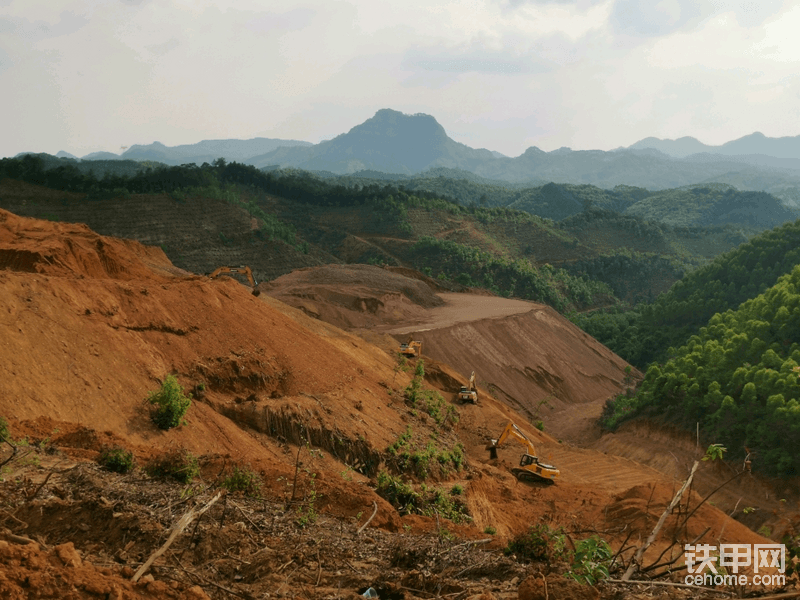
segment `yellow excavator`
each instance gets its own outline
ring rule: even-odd
[[[472,371],[468,385],[462,385],[458,395],[461,402],[463,403],[470,402],[477,405],[478,399],[475,372]]]
[[[421,354],[422,342],[413,340],[413,337],[410,337],[407,343],[401,343],[398,351],[405,356],[410,357],[419,357]]]
[[[509,422],[498,439],[492,439],[486,447],[490,452],[490,459],[497,459],[497,448],[502,445],[509,436],[513,438],[526,447],[526,453],[522,455],[519,466],[511,469],[512,474],[519,480],[543,480],[553,484],[560,476],[560,472],[555,466],[546,464],[539,461],[532,443],[513,422]]]
[[[216,269],[207,276],[214,280],[216,278],[222,274],[242,274],[246,276],[252,288],[252,294],[255,296],[259,296],[260,292],[257,288],[257,283],[249,266],[243,266],[245,265],[237,267],[223,266]]]

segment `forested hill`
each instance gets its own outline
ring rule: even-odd
[[[707,184],[652,193],[627,207],[624,213],[677,226],[711,226],[732,223],[743,225],[749,225],[758,230],[768,229],[788,221],[796,219],[800,214],[797,210],[789,208],[773,196],[764,192],[740,191],[732,186],[723,184]]]
[[[326,186],[355,190],[390,185],[408,190],[451,199],[464,206],[501,207],[521,210],[534,215],[559,221],[592,209],[603,209],[677,227],[738,226],[747,236],[798,218],[800,211],[785,205],[772,195],[761,192],[745,192],[724,184],[704,184],[654,192],[640,187],[620,185],[608,190],[593,185],[535,182],[524,184],[488,179],[460,169],[437,167],[416,176],[381,173],[377,171],[363,171],[353,175],[317,174],[289,169],[273,171],[279,178],[301,178],[324,181]],[[58,188],[62,179],[75,179],[70,173],[77,171],[98,178],[132,177],[149,169],[162,169],[168,166],[160,163],[125,160],[74,160],[37,153],[43,169],[49,172],[47,181]],[[197,166],[182,165],[184,172]]]
[[[775,475],[794,476],[800,472],[800,413],[798,373],[794,370],[800,362],[800,264],[762,294],[744,303],[737,309],[715,315],[664,364],[650,366],[641,385],[634,397],[623,396],[607,403],[603,416],[604,425],[613,429],[622,419],[646,413],[692,429],[699,422],[703,438],[728,447],[730,458],[740,460],[750,451],[754,469]]]
[[[790,272],[800,261],[800,220],[762,233],[736,248],[719,256],[708,265],[688,273],[667,292],[658,297],[654,303],[641,305],[630,311],[617,310],[574,316],[574,322],[637,367],[644,368],[652,361],[665,362],[670,346],[680,346],[715,314],[737,308],[740,304],[773,286],[779,277]]]
[[[587,184],[546,183],[534,185],[508,184],[495,180],[486,179],[460,170],[436,168],[416,176],[391,177],[395,182],[410,190],[428,192],[451,198],[463,205],[498,206],[525,211],[535,215],[559,221],[591,209],[604,209],[678,227],[694,227],[736,225],[751,233],[765,230],[800,217],[800,211],[786,205],[773,195],[763,192],[741,191],[730,185],[717,183],[693,185],[680,188],[653,191],[640,187],[619,185],[610,190]],[[349,187],[358,187],[387,181],[374,171],[360,173],[356,176],[336,176],[329,174],[331,180]]]

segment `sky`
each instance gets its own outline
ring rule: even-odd
[[[673,139],[689,135],[714,146],[756,131],[775,137],[800,135],[800,4],[787,0],[403,0],[269,0],[0,0],[0,157],[27,151],[83,155],[96,151],[121,152],[124,147],[158,141],[168,146],[218,139],[266,137],[318,142],[348,131],[382,108],[433,115],[455,141],[517,157],[532,145],[548,151],[563,147],[610,150],[650,136]]]

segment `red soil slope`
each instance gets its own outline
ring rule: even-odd
[[[296,271],[260,287],[267,293],[303,310],[314,317],[344,328],[387,333],[404,342],[410,336],[423,342],[423,354],[449,365],[462,374],[476,371],[480,385],[492,390],[495,395],[527,415],[546,414],[549,409],[536,406],[544,399],[552,410],[609,397],[624,389],[626,362],[549,307],[538,303],[473,294],[439,293],[435,303],[428,298],[435,292],[422,282],[378,268],[362,265],[337,265]]]
[[[51,438],[55,445],[76,456],[92,457],[104,444],[123,443],[142,459],[171,447],[184,446],[199,455],[254,465],[263,475],[269,492],[281,499],[287,486],[278,479],[294,472],[295,449],[306,441],[324,454],[313,458],[320,510],[353,517],[378,503],[379,511],[372,525],[396,531],[405,522],[420,532],[436,526],[430,518],[403,517],[374,493],[366,476],[375,474],[387,448],[410,425],[426,441],[438,430],[430,419],[411,410],[395,391],[408,385],[409,375],[397,371],[394,357],[360,338],[311,317],[264,294],[257,298],[236,281],[180,275],[158,249],[96,235],[85,227],[24,219],[0,210],[0,307],[0,415],[7,416],[15,433]],[[653,469],[628,460],[563,444],[525,424],[525,418],[483,390],[479,405],[459,407],[462,419],[454,432],[438,431],[439,440],[465,443],[469,469],[450,476],[449,483],[461,482],[475,524],[448,527],[459,534],[480,536],[485,527],[496,527],[499,543],[540,520],[582,531],[598,531],[620,543],[631,529],[644,538],[679,483]],[[510,317],[511,326],[498,330],[499,320],[454,325],[439,337],[426,338],[425,355],[438,348],[487,377],[517,381],[521,398],[556,389],[565,403],[595,397],[615,387],[624,363],[585,340],[548,310],[534,305],[527,313]],[[562,468],[563,480],[549,488],[517,482],[507,471],[518,459],[520,447],[502,448],[498,462],[490,462],[483,446],[510,420],[520,423],[541,454]],[[165,432],[157,430],[148,417],[145,395],[171,372],[189,389],[202,382],[207,386],[203,397],[192,403],[185,426]],[[740,543],[763,540],[709,505],[682,535],[693,536],[709,525],[712,535]],[[429,381],[446,393],[460,381],[459,370],[428,360]],[[538,368],[522,356],[542,357]],[[508,336],[511,346],[502,346],[498,336]],[[354,469],[347,479],[340,474],[349,466]],[[443,342],[450,335],[457,352]],[[41,497],[54,494],[45,486]]]

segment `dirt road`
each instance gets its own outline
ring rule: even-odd
[[[428,309],[420,320],[399,327],[391,325],[376,328],[377,330],[394,335],[398,335],[449,327],[454,325],[486,319],[495,319],[546,309],[544,305],[528,301],[490,296],[456,293],[440,293],[439,296],[445,301],[445,305]]]

